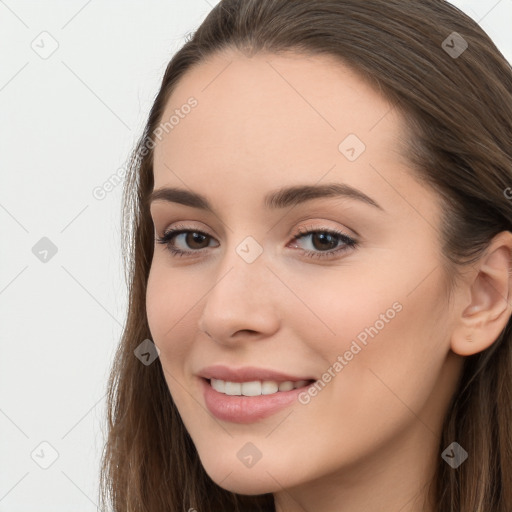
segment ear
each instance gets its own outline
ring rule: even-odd
[[[511,284],[512,232],[504,231],[494,237],[484,254],[476,263],[471,264],[475,272],[471,272],[469,280],[465,281],[463,292],[462,312],[456,320],[456,324],[452,333],[451,346],[452,351],[463,356],[473,355],[484,350],[493,344],[506,326],[512,313],[512,288]]]

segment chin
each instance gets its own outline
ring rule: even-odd
[[[223,480],[221,478],[215,482],[218,486],[230,492],[243,495],[260,495],[270,493],[274,493],[280,490],[284,487],[280,485],[267,474],[267,478],[260,481],[254,481],[254,478],[249,475],[243,477],[231,475]]]
[[[277,492],[285,486],[283,481],[286,477],[281,478],[276,472],[269,471],[262,465],[258,468],[255,466],[248,468],[237,461],[227,465],[220,465],[214,461],[210,464],[203,464],[203,467],[212,481],[220,487],[230,492],[243,495],[258,495]]]

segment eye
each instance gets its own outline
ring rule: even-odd
[[[357,241],[343,232],[331,229],[315,228],[307,228],[310,230],[301,230],[294,236],[293,240],[296,241],[307,237],[311,237],[311,241],[310,245],[313,249],[303,250],[304,256],[313,258],[332,257],[357,246]],[[190,256],[194,253],[200,252],[209,247],[209,241],[214,239],[209,235],[201,231],[185,226],[177,226],[176,228],[168,230],[162,237],[157,237],[155,242],[165,245],[171,254],[177,257]],[[182,244],[193,249],[190,250],[177,247],[173,241],[175,238],[178,242],[180,236]],[[298,246],[295,242],[294,247]]]
[[[302,238],[311,237],[310,246],[314,250],[305,250],[304,253],[307,257],[320,258],[332,257],[348,250],[357,247],[357,241],[341,231],[331,229],[315,228],[306,228],[306,230],[299,229],[299,233],[295,235],[294,240],[299,240]]]
[[[205,240],[213,238],[201,231],[185,226],[177,226],[176,228],[168,230],[162,237],[157,237],[155,242],[165,245],[173,256],[184,256],[193,252],[198,252],[208,246],[203,247]],[[175,237],[177,240],[180,236],[182,242],[190,247],[195,248],[195,250],[191,251],[178,248],[176,246],[172,241]],[[198,244],[201,247],[197,247]]]

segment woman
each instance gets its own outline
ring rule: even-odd
[[[512,114],[512,74],[510,65],[482,29],[461,11],[441,0],[222,0],[170,62],[136,150],[124,193],[130,292],[128,318],[109,383],[109,432],[102,468],[102,496],[118,511],[306,511],[510,512],[512,508],[512,358],[510,261],[512,250]]]

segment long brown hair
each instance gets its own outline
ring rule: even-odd
[[[222,0],[169,62],[144,131],[132,155],[123,195],[123,249],[129,293],[128,315],[108,383],[108,435],[101,466],[100,500],[118,512],[174,512],[194,509],[200,512],[275,511],[272,494],[245,496],[228,492],[214,483],[204,471],[194,445],[183,424],[168,389],[159,359],[145,366],[133,354],[140,342],[152,338],[147,322],[145,296],[154,245],[154,230],[146,200],[153,187],[153,150],[155,134],[170,95],[187,70],[219,51],[234,49],[244,53],[262,51],[277,53],[290,51],[306,55],[331,55],[353,68],[403,114],[410,128],[409,160],[414,174],[437,191],[442,201],[444,217],[440,232],[447,275],[452,286],[461,268],[476,261],[496,233],[512,230],[512,204],[504,192],[512,183],[512,67],[478,24],[445,0]],[[439,448],[439,461],[432,487],[438,512],[512,512],[512,329],[510,320],[498,339],[487,350],[465,358],[462,377],[445,418]],[[469,458],[455,470],[440,457],[443,450],[455,440],[469,453]]]

